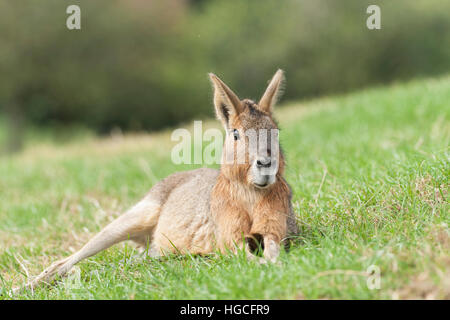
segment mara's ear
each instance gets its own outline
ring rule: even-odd
[[[230,119],[233,116],[237,116],[242,110],[242,105],[240,100],[232,90],[221,80],[215,75],[209,72],[209,76],[214,87],[214,103],[217,116],[223,123],[226,129],[228,128]]]
[[[260,100],[258,104],[259,108],[264,111],[269,113],[272,111],[273,107],[281,96],[285,77],[284,76],[284,72],[279,68],[271,80],[265,92]]]

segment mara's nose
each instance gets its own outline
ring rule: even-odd
[[[257,159],[256,164],[258,168],[266,167],[266,168],[271,166],[271,158],[269,157],[261,157]]]

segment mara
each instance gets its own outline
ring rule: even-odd
[[[210,254],[219,251],[236,253],[239,248],[245,250],[247,257],[261,262],[276,261],[282,244],[286,242],[287,236],[298,232],[291,203],[291,189],[283,177],[285,165],[284,158],[278,144],[275,152],[263,142],[257,148],[247,149],[248,141],[247,130],[273,132],[278,127],[272,117],[272,110],[279,97],[284,75],[282,70],[278,69],[258,103],[248,99],[240,100],[232,90],[214,74],[209,74],[214,90],[214,105],[217,116],[227,131],[224,146],[245,153],[245,162],[235,163],[222,161],[220,170],[205,168],[175,173],[155,184],[144,198],[106,227],[83,246],[80,250],[68,257],[54,263],[23,287],[14,289],[14,291],[34,287],[42,283],[49,283],[56,275],[63,276],[77,263],[124,240],[132,240],[147,250],[150,256],[155,257],[170,253]],[[263,258],[252,255],[256,243],[263,249]]]

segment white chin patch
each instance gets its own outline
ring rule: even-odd
[[[251,172],[251,177],[252,177],[251,181],[256,187],[263,188],[267,187],[274,183],[276,179],[277,168],[258,168],[255,166],[253,166]]]
[[[259,175],[254,177],[253,182],[254,185],[261,188],[267,187],[272,184],[273,184],[275,180],[275,176],[273,175]]]

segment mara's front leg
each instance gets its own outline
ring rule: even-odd
[[[262,236],[264,251],[263,255],[266,260],[272,262],[276,262],[280,252],[280,245],[282,240],[286,237],[287,231],[288,204],[280,203],[282,204],[277,204],[276,202],[262,201],[255,209],[253,213],[253,221],[250,233],[253,235],[258,234]]]
[[[268,234],[270,235],[265,235],[263,239],[264,243],[264,258],[268,261],[272,262],[276,262],[280,252],[280,242],[277,238],[272,235]]]
[[[215,216],[217,235],[216,233],[217,247],[222,252],[229,250],[237,254],[238,249],[242,248],[246,251],[248,259],[252,260],[256,258],[251,252],[249,245],[247,241],[250,235],[251,221],[247,212],[228,202],[226,205],[222,205],[221,209]]]

